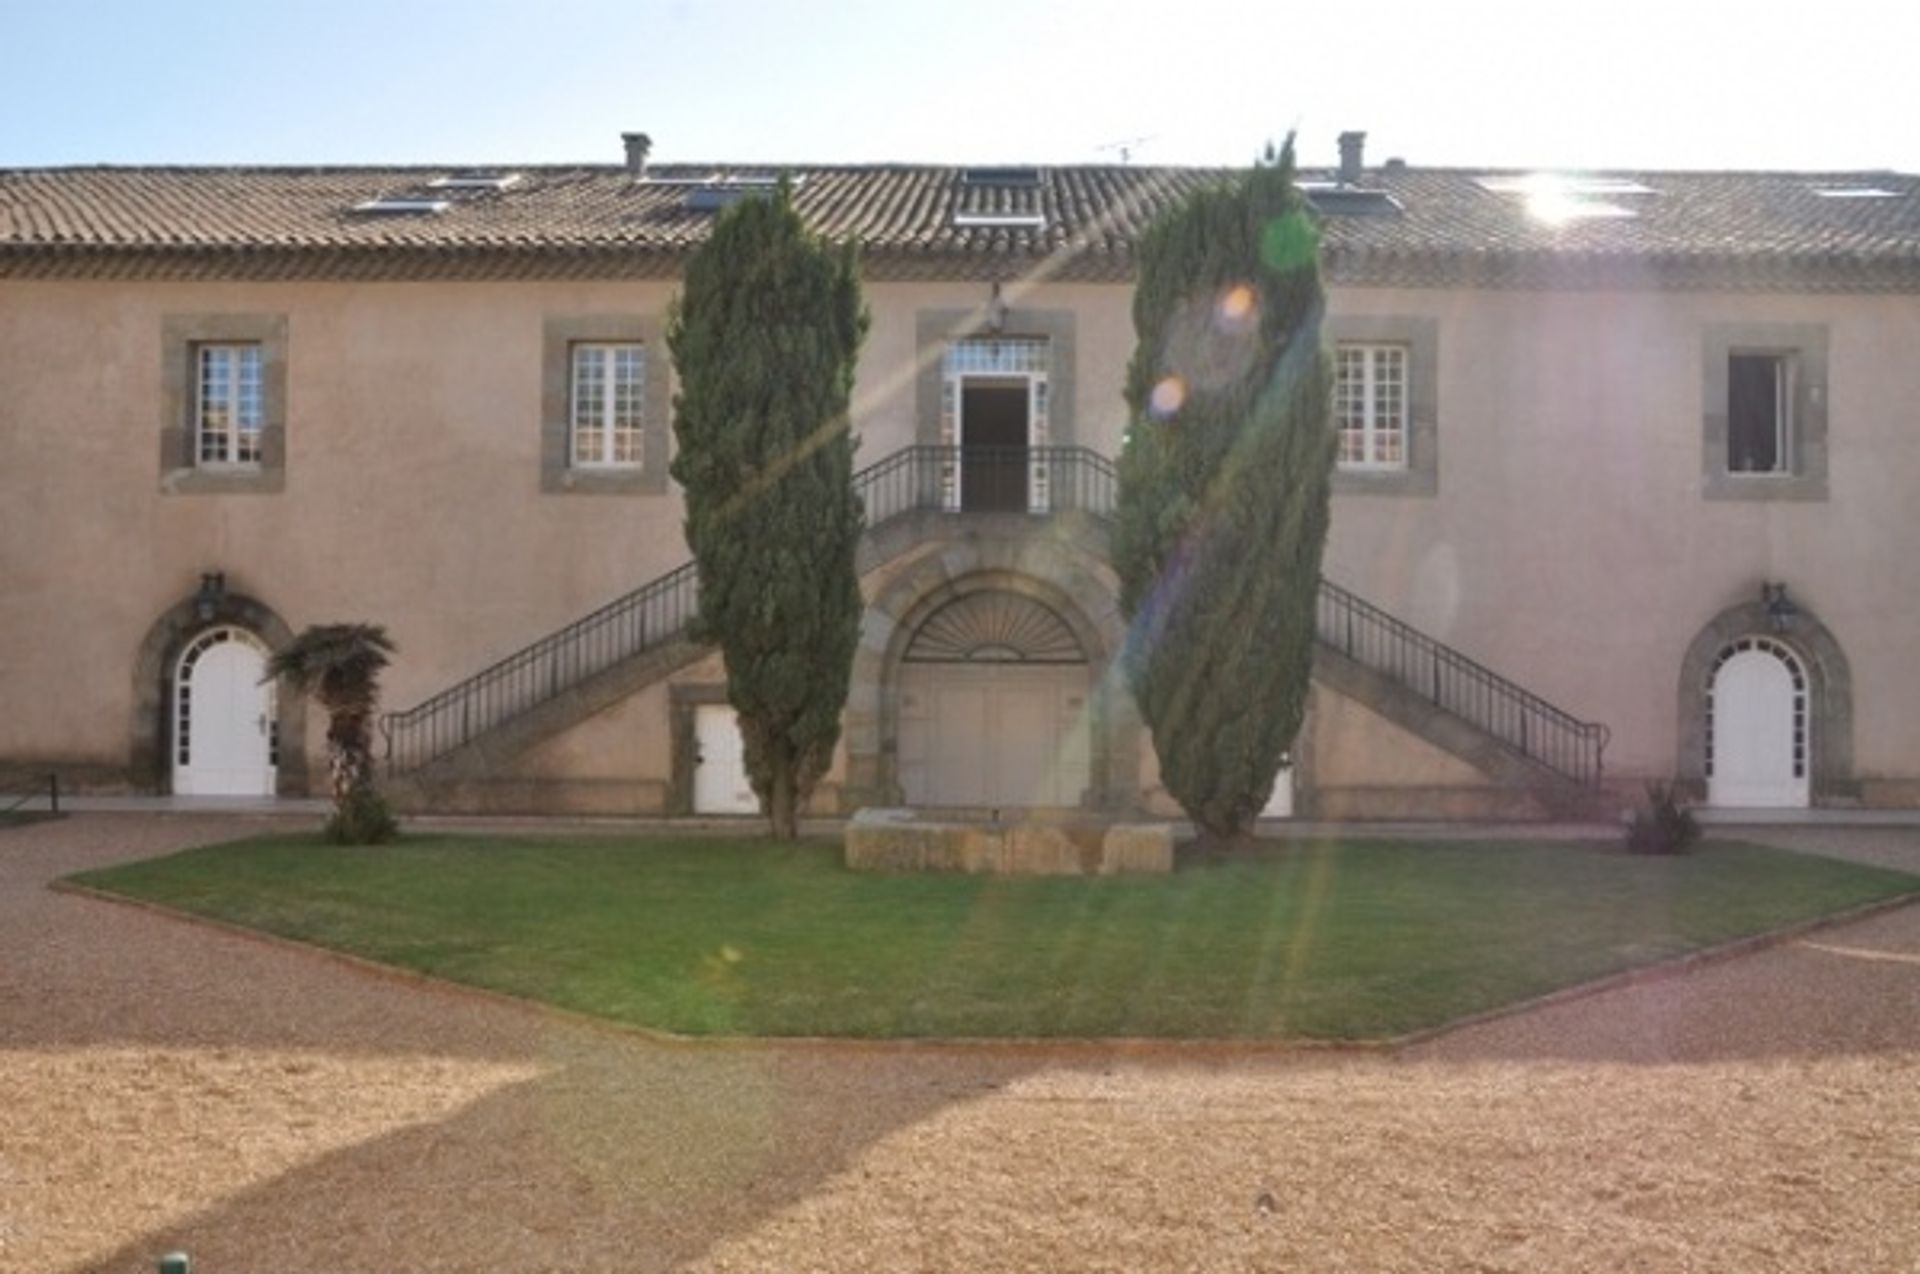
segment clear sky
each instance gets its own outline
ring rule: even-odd
[[[1332,163],[1339,130],[1367,129],[1370,161],[1397,154],[1416,164],[1535,167],[1920,168],[1920,5],[1911,0],[1558,3],[1223,0],[836,3],[832,0],[550,0],[249,0],[0,0],[0,166],[106,163],[618,162],[621,130],[649,131],[658,161],[1113,161],[1124,143],[1137,163],[1242,163],[1290,127],[1299,129],[1303,163]]]

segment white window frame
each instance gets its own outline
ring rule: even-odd
[[[1028,489],[1029,513],[1047,513],[1051,506],[1049,466],[1046,459],[1052,431],[1050,382],[1054,346],[1051,337],[1006,337],[984,336],[949,340],[942,358],[940,440],[947,453],[941,468],[942,509],[958,513],[962,507],[962,475],[959,459],[965,439],[964,394],[967,381],[1026,382],[1028,408],[1028,436],[1026,445],[1030,454]]]
[[[1346,419],[1341,391],[1345,381],[1348,354],[1360,354],[1362,361],[1360,392],[1361,456],[1353,460],[1340,453],[1337,467],[1344,471],[1398,472],[1408,470],[1410,445],[1410,403],[1413,353],[1406,343],[1373,341],[1343,341],[1336,343],[1335,424],[1342,451],[1351,431],[1345,428]],[[1383,411],[1381,396],[1386,383],[1381,374],[1381,363],[1390,356],[1398,362],[1397,407]],[[1384,459],[1386,437],[1397,438],[1397,454]]]
[[[645,440],[646,346],[640,341],[578,341],[569,345],[568,448],[569,463],[573,468],[631,472],[643,469]],[[599,400],[590,413],[599,419],[583,421],[583,370],[596,364],[599,372]],[[623,382],[620,373],[621,355],[630,353],[634,356],[632,378]],[[597,436],[597,442],[587,449],[582,447],[589,434]]]
[[[1796,358],[1791,351],[1736,349],[1728,353],[1728,403],[1726,450],[1722,463],[1728,477],[1735,480],[1757,479],[1773,479],[1794,474],[1794,405],[1796,389]],[[1732,410],[1732,370],[1735,359],[1756,358],[1770,360],[1774,369],[1774,423],[1775,466],[1769,469],[1735,469],[1733,453],[1735,432]]]
[[[262,436],[265,422],[264,349],[258,341],[200,342],[193,347],[194,404],[193,439],[195,466],[207,469],[258,471],[262,464]],[[216,384],[212,372],[216,363],[225,363],[224,377]]]

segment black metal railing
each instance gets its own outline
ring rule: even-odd
[[[1048,514],[1079,511],[1105,516],[1112,512],[1116,486],[1115,468],[1109,458],[1084,447],[949,447],[917,444],[895,452],[855,475],[855,488],[863,498],[869,531],[911,511]]]
[[[381,718],[390,775],[415,769],[617,664],[684,636],[697,607],[697,573],[689,562],[410,709]],[[1604,724],[1586,723],[1325,579],[1317,603],[1317,635],[1327,646],[1400,683],[1551,770],[1587,786],[1599,784],[1608,732]],[[854,487],[863,500],[869,532],[912,512],[1053,514],[1078,511],[1106,518],[1113,512],[1117,477],[1110,459],[1085,447],[963,448],[917,445],[898,450],[855,474]]]
[[[1602,775],[1603,754],[1610,732],[1604,724],[1585,722],[1323,578],[1317,600],[1316,632],[1320,641],[1366,667],[1387,676],[1537,762],[1582,785],[1598,786]]]
[[[697,593],[697,573],[690,562],[514,653],[409,710],[384,715],[379,724],[386,741],[386,764],[389,775],[408,772],[466,743],[503,722],[546,701],[629,658],[681,636],[693,616]]]
[[[697,572],[689,562],[496,663],[414,707],[381,717],[387,773],[407,773],[473,740],[485,732],[616,665],[683,636],[697,607]],[[1081,510],[1100,515],[1111,513],[1115,472],[1108,458],[1083,447],[983,448],[909,446],[857,472],[853,485],[863,499],[869,531],[915,511],[1050,513]]]
[[[61,813],[59,780],[57,772],[43,775],[24,776],[11,784],[12,792],[0,791],[0,818],[17,814],[24,816],[44,812],[56,816]],[[34,808],[35,803],[43,801],[45,806]]]

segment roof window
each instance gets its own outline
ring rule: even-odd
[[[1296,183],[1314,210],[1323,215],[1396,215],[1403,211],[1403,206],[1385,190],[1361,187],[1330,180],[1309,180]]]
[[[1036,212],[980,212],[956,211],[953,216],[953,225],[962,228],[1011,228],[1040,229],[1046,226],[1046,215]]]
[[[1041,173],[1037,167],[973,167],[962,169],[961,180],[964,185],[1009,188],[1038,188],[1041,184]]]
[[[451,206],[450,201],[415,195],[398,196],[378,196],[353,206],[352,211],[359,214],[428,216],[441,214]]]
[[[1541,195],[1575,197],[1655,195],[1658,191],[1634,179],[1549,173],[1531,173],[1522,175],[1490,175],[1475,179],[1483,189],[1495,194],[1517,194],[1530,197]]]
[[[1876,199],[1901,197],[1901,192],[1870,184],[1816,184],[1809,187],[1816,196],[1829,199]]]
[[[521,174],[481,170],[463,170],[434,179],[428,186],[433,189],[460,190],[506,190],[520,183],[523,179]]]

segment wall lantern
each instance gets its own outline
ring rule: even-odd
[[[1787,597],[1787,588],[1784,582],[1762,582],[1762,599],[1770,627],[1776,632],[1783,632],[1787,630],[1798,613],[1798,607]]]
[[[991,284],[990,296],[986,307],[983,328],[988,334],[997,336],[1004,330],[1007,319],[1007,306],[1002,296],[1000,283],[996,281]]]
[[[206,572],[201,575],[199,588],[193,598],[194,614],[201,623],[208,623],[215,619],[223,607],[226,596],[226,585],[224,572]]]

